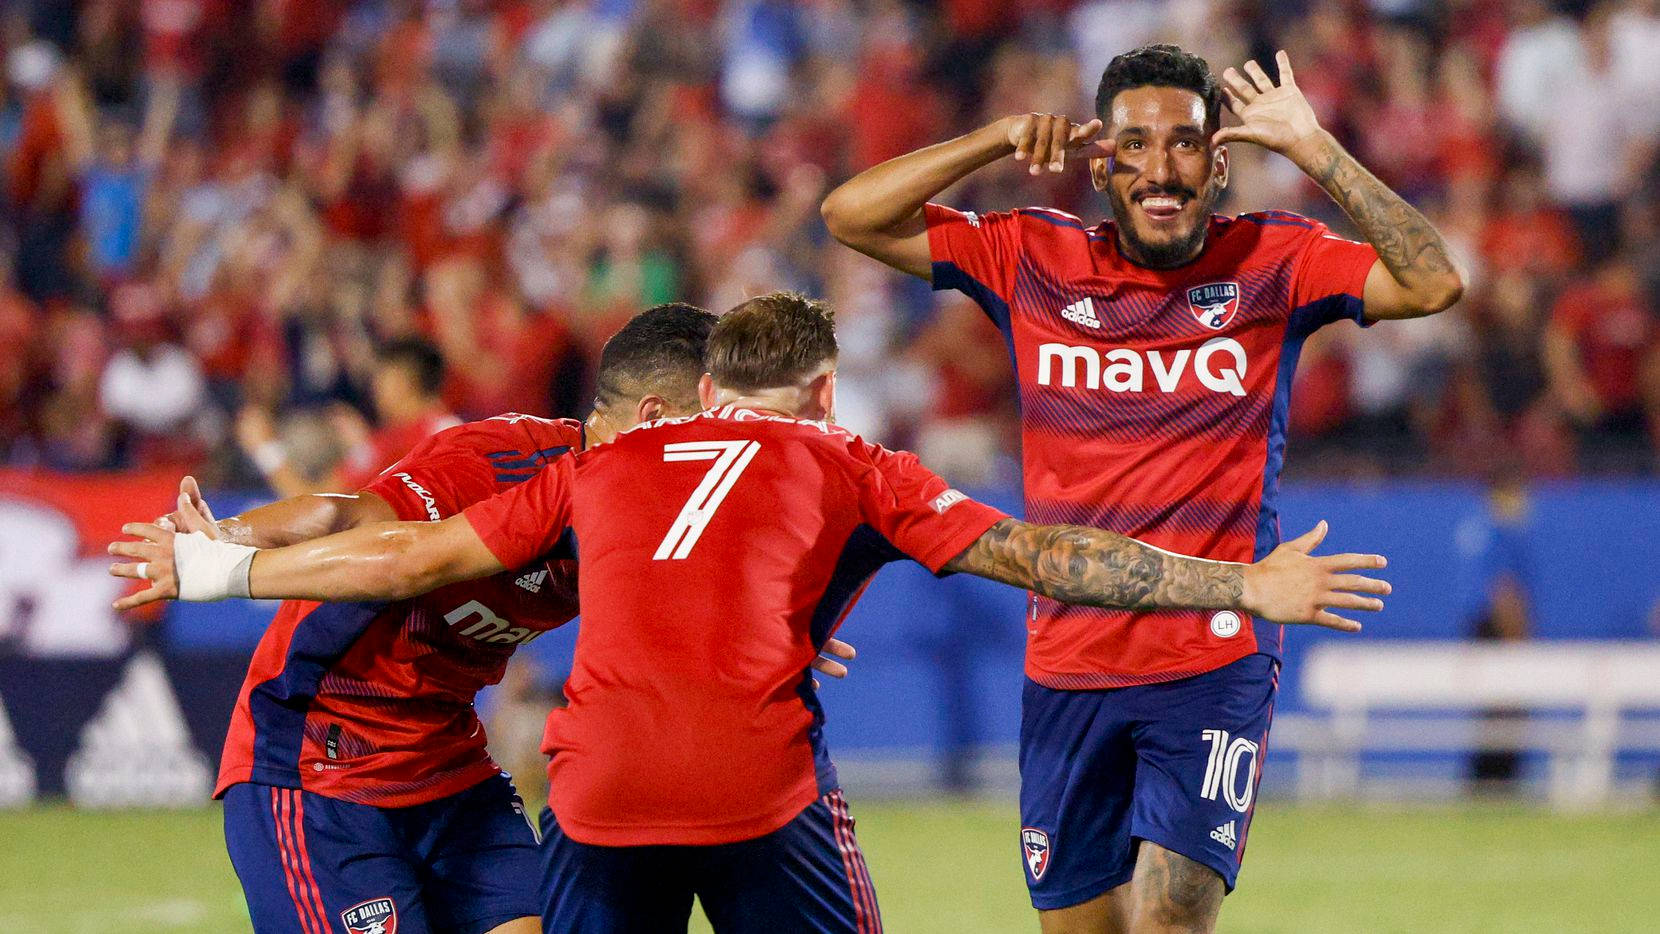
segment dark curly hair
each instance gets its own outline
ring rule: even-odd
[[[1114,98],[1122,91],[1147,86],[1179,88],[1192,91],[1200,96],[1206,107],[1206,133],[1213,132],[1220,127],[1222,100],[1220,87],[1206,60],[1171,44],[1155,44],[1138,48],[1114,57],[1103,73],[1096,96],[1096,113],[1105,123]]]

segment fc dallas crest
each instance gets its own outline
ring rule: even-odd
[[[1214,330],[1220,330],[1234,318],[1239,308],[1239,286],[1234,281],[1201,285],[1189,288],[1187,294],[1190,310],[1199,322]]]
[[[349,934],[397,934],[397,916],[395,904],[391,898],[382,897],[369,900],[347,909],[341,913],[341,918]]]
[[[1050,861],[1051,847],[1048,835],[1042,830],[1028,827],[1021,830],[1022,847],[1029,870],[1034,881],[1040,881],[1045,873]]]

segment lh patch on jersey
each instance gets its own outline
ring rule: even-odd
[[[1190,310],[1200,323],[1214,330],[1220,330],[1234,318],[1239,308],[1239,285],[1234,282],[1206,284],[1189,288],[1187,294]]]
[[[397,915],[395,905],[392,899],[383,897],[369,900],[347,909],[341,913],[341,919],[349,934],[397,934]]]
[[[1047,869],[1050,861],[1051,847],[1048,835],[1040,829],[1028,827],[1021,830],[1021,841],[1028,868],[1034,881],[1040,881]]]

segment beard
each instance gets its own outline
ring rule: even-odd
[[[1183,187],[1165,189],[1162,193],[1186,198],[1198,205],[1198,218],[1189,230],[1170,239],[1157,242],[1145,240],[1136,231],[1132,218],[1132,204],[1114,188],[1109,188],[1109,201],[1117,223],[1120,239],[1133,250],[1135,260],[1148,267],[1161,269],[1176,267],[1192,260],[1201,249],[1208,231],[1208,222],[1220,194],[1220,186],[1212,183],[1206,185],[1202,194]]]

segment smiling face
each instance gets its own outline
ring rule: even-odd
[[[1211,147],[1204,99],[1193,91],[1169,86],[1145,86],[1125,89],[1114,96],[1107,114],[1104,135],[1117,143],[1114,158],[1092,160],[1091,173],[1096,189],[1107,194],[1127,257],[1142,265],[1163,269],[1191,261],[1202,250],[1209,217],[1227,181],[1227,155],[1225,147]]]

